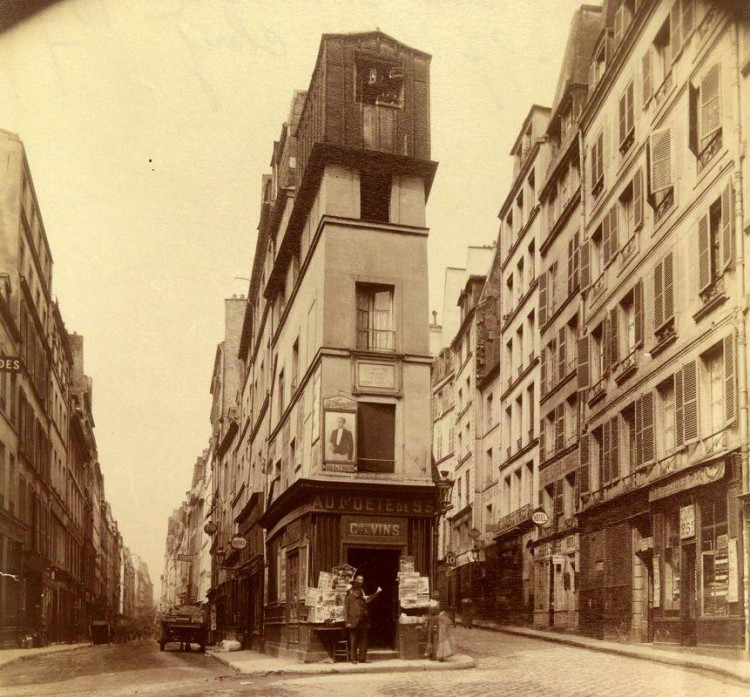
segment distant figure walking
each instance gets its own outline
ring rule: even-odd
[[[446,610],[441,610],[438,615],[437,620],[437,644],[435,652],[435,658],[440,661],[443,661],[454,653],[454,648],[452,638],[452,634],[453,620],[450,614]]]
[[[461,606],[462,610],[461,614],[463,626],[471,630],[473,627],[475,610],[473,600],[469,597],[464,597],[461,601]]]

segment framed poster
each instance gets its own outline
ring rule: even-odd
[[[349,411],[328,410],[324,412],[324,469],[330,471],[356,471],[357,456],[356,449],[357,440],[356,423],[356,413]]]

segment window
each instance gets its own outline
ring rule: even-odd
[[[635,428],[635,448],[636,452],[635,461],[636,468],[649,463],[655,459],[654,416],[654,396],[652,392],[647,392],[635,401],[634,406]]]
[[[657,417],[660,436],[658,440],[659,446],[658,456],[664,457],[674,452],[676,446],[675,427],[675,403],[674,376],[670,376],[667,380],[665,380],[657,386],[658,404]]]
[[[357,101],[367,105],[395,108],[401,108],[403,104],[403,93],[404,71],[399,63],[361,56],[357,57]]]
[[[698,171],[701,171],[721,148],[722,144],[722,106],[721,65],[717,63],[710,67],[702,77],[698,86],[690,85],[689,108],[689,146],[691,150],[698,159]]]
[[[390,221],[391,178],[390,173],[378,170],[360,170],[360,219],[386,223]]]
[[[580,283],[580,261],[579,238],[579,233],[577,230],[568,243],[568,295],[571,295],[578,290]]]
[[[588,434],[581,434],[579,446],[579,464],[577,480],[579,494],[586,494],[591,490],[590,477],[590,438]]]
[[[671,41],[670,20],[668,18],[657,33],[651,50],[652,62],[651,68],[654,87],[654,91],[658,93],[660,88],[670,74],[671,70]]]
[[[619,470],[619,438],[620,434],[619,425],[619,416],[616,415],[601,426],[600,431],[599,454],[599,487],[602,488],[611,484],[618,480],[620,475]]]
[[[621,96],[619,102],[619,149],[622,154],[625,154],[631,146],[634,140],[634,113],[633,100],[634,88],[632,80]]]
[[[591,194],[596,197],[603,187],[603,165],[604,159],[603,146],[604,136],[603,131],[598,134],[590,152],[591,172]]]
[[[650,190],[650,202],[654,210],[656,223],[658,222],[671,207],[674,202],[674,184],[672,162],[672,129],[670,125],[653,131],[649,138]]]
[[[486,424],[488,429],[492,427],[494,418],[493,411],[493,395],[491,394],[486,397]]]
[[[708,212],[699,219],[697,231],[698,273],[698,290],[704,303],[713,298],[718,289],[718,281],[725,271],[730,268],[733,260],[734,241],[733,190],[731,183],[726,185],[721,196],[710,205]]]
[[[357,283],[356,287],[357,309],[357,348],[366,350],[381,351],[395,351],[395,336],[393,314],[393,287],[389,286]]]
[[[299,372],[299,338],[297,338],[293,344],[292,353],[292,363],[291,386],[292,393],[296,390],[298,382]]]
[[[721,496],[700,503],[701,523],[701,546],[702,576],[701,609],[704,616],[725,616],[735,613],[730,612],[730,602],[736,602],[736,599],[729,599],[729,548],[730,542],[728,533],[727,506],[726,498]],[[734,538],[732,544],[737,545]]]
[[[735,420],[736,412],[736,395],[735,352],[733,335],[729,335],[700,357],[703,369],[703,383],[700,387],[705,390],[705,397],[702,401],[702,414],[708,429],[706,435],[712,435],[721,431]]]
[[[658,342],[664,339],[673,333],[674,317],[674,275],[673,252],[668,252],[662,261],[656,264],[654,271],[654,330]]]
[[[285,405],[285,388],[284,371],[280,370],[278,377],[278,415],[280,419],[284,411]]]
[[[395,471],[395,404],[389,404],[358,402],[357,440],[358,470],[368,472],[391,473]]]
[[[634,13],[636,0],[623,0],[615,13],[614,24],[614,43],[616,49],[626,34],[631,23]]]
[[[681,584],[681,552],[679,518],[679,509],[663,514],[661,527],[663,536],[662,548],[663,552],[663,608],[666,615],[677,615],[680,610]]]

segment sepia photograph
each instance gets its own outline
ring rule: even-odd
[[[745,696],[750,688],[750,252],[750,0],[0,0],[0,697],[371,697],[522,697]]]

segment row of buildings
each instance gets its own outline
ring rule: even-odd
[[[53,259],[23,144],[15,134],[0,130],[0,159],[4,164],[0,172],[0,573],[0,647],[15,647],[25,643],[68,642],[88,637],[91,621],[107,621],[112,624],[141,621],[152,612],[153,592],[146,565],[126,547],[105,495],[104,480],[98,459],[92,407],[92,380],[83,371],[83,336],[67,332],[52,286]]]
[[[602,6],[583,5],[574,15],[552,107],[531,106],[512,149],[513,183],[499,206],[500,233],[493,245],[469,249],[466,267],[447,269],[442,324],[428,324],[425,206],[437,165],[430,160],[429,56],[380,33],[324,35],[308,91],[296,92],[261,187],[261,213],[248,297],[226,300],[225,338],[217,348],[211,383],[211,438],[194,468],[192,488],[170,521],[162,592],[165,606],[187,601],[204,603],[214,639],[235,638],[245,646],[314,661],[331,650],[309,590],[334,568],[347,563],[365,574],[365,589],[384,588],[370,628],[373,644],[394,647],[399,607],[396,575],[403,560],[427,577],[449,607],[471,596],[480,613],[505,623],[534,625],[629,641],[742,646],[748,637],[748,427],[744,208],[747,185],[742,107],[750,96],[750,23],[742,3],[701,0],[606,0]]]
[[[471,248],[466,268],[447,270],[443,342],[432,372],[433,449],[438,469],[454,479],[453,507],[441,530],[441,590],[450,603],[470,595],[483,613],[501,622],[548,627],[618,640],[746,647],[748,643],[750,477],[748,471],[747,287],[750,280],[744,259],[750,225],[745,202],[750,191],[747,162],[750,91],[750,14],[747,3],[704,0],[605,0],[602,6],[583,5],[574,15],[552,107],[531,106],[512,147],[513,180],[499,207],[499,236],[492,248]]]

